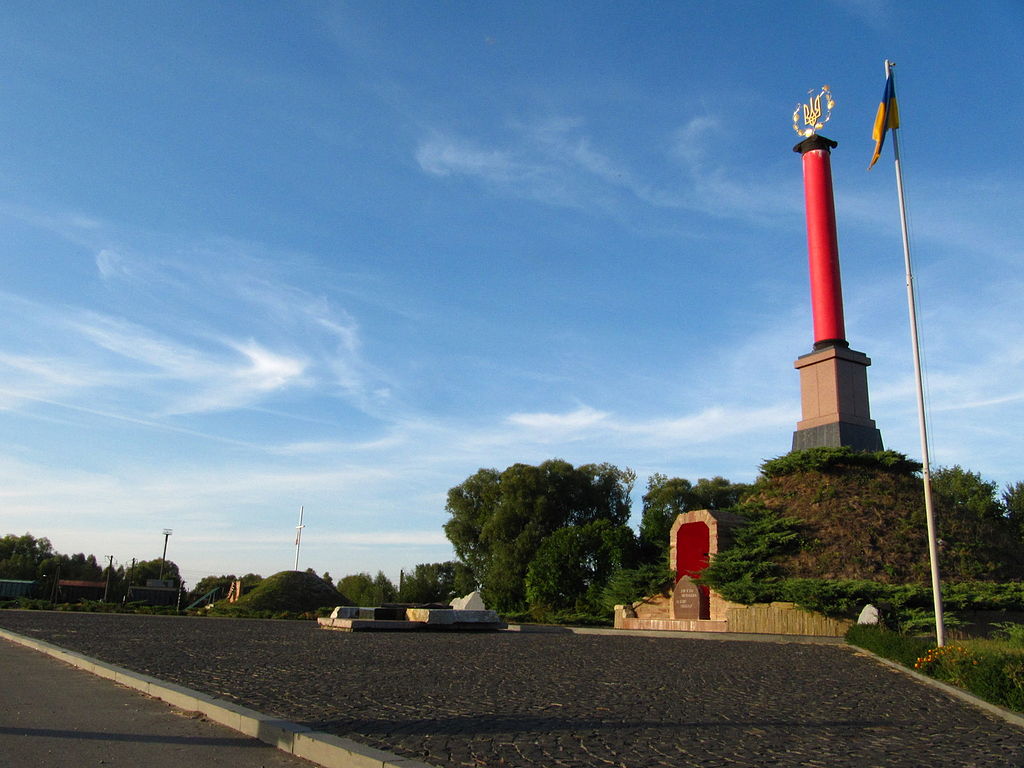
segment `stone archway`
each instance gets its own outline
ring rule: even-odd
[[[672,618],[697,618],[703,620],[724,619],[725,602],[707,587],[693,582],[707,566],[709,562],[727,542],[733,528],[743,520],[735,513],[704,510],[696,510],[678,515],[671,529],[669,544],[669,567],[676,573],[676,584],[673,596]],[[693,604],[698,603],[697,616],[693,616]],[[683,610],[687,615],[675,615]]]

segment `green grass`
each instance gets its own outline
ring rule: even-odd
[[[1003,638],[974,639],[950,642],[940,649],[935,646],[934,639],[897,633],[881,627],[854,625],[845,636],[850,644],[867,649],[881,656],[939,680],[964,689],[991,703],[1019,712],[1024,712],[1024,648],[1021,644],[1024,629],[1005,629]]]

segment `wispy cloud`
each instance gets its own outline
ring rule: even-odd
[[[129,273],[126,264],[126,260],[116,251],[109,249],[102,249],[96,256],[95,260],[97,268],[101,276],[105,279],[114,279],[118,277],[128,277]]]
[[[515,178],[526,175],[526,168],[513,160],[509,153],[496,150],[486,150],[471,146],[467,141],[437,136],[421,142],[416,151],[416,160],[425,172],[439,176],[458,174],[478,177],[494,183],[506,183]]]
[[[496,146],[439,131],[420,141],[414,153],[422,171],[437,177],[462,176],[484,184],[497,193],[531,199],[551,205],[592,210],[621,217],[623,206],[641,205],[659,209],[697,212],[719,218],[743,218],[770,225],[778,214],[799,214],[800,204],[778,194],[778,183],[745,177],[737,169],[725,167],[707,151],[721,122],[715,114],[695,117],[666,139],[662,152],[665,163],[678,162],[682,171],[674,185],[646,179],[642,173],[587,134],[585,121],[564,117],[512,124],[503,144]]]
[[[61,305],[0,293],[0,313],[16,331],[0,343],[0,370],[8,370],[2,407],[14,407],[20,391],[71,405],[104,403],[105,410],[146,418],[254,407],[286,392],[305,390],[336,396],[359,410],[375,411],[392,402],[393,383],[365,357],[357,320],[325,292],[316,295],[281,275],[290,257],[265,258],[263,248],[230,241],[160,243],[161,238],[116,231],[100,222],[86,228],[78,218],[17,210],[19,217],[73,242],[94,245],[96,275],[110,299],[91,308]]]
[[[568,413],[516,413],[507,417],[508,423],[546,434],[556,434],[562,438],[569,433],[577,432],[584,429],[589,429],[607,422],[610,414],[585,406]]]
[[[170,414],[222,410],[243,407],[259,401],[263,396],[301,383],[307,364],[296,357],[273,352],[252,339],[242,341],[224,340],[218,345],[207,345],[203,348],[172,339],[132,323],[87,312],[81,319],[69,322],[69,326],[81,339],[92,343],[97,348],[114,354],[115,360],[106,362],[108,382],[115,378],[112,371],[119,370],[124,382],[137,392],[145,386],[148,394],[163,400],[162,410]]]
[[[693,169],[703,164],[707,161],[712,144],[720,133],[724,123],[715,115],[702,115],[693,118],[683,126],[677,129],[670,148],[670,153]]]
[[[875,31],[883,31],[892,23],[893,6],[883,0],[829,0],[831,4],[847,12],[864,22]]]
[[[683,445],[701,445],[733,439],[737,436],[785,426],[793,422],[793,406],[788,404],[753,408],[746,406],[725,407],[719,406],[703,409],[683,416],[654,419],[638,419],[602,412],[583,405],[568,413],[520,413],[509,416],[507,420],[511,425],[521,427],[527,433],[519,435],[519,439],[564,443],[585,438],[598,441],[603,437],[614,441],[620,449],[626,444],[638,449],[655,446],[661,449]]]

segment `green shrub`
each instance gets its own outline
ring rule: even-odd
[[[930,584],[891,584],[867,580],[757,577],[747,573],[732,581],[719,584],[713,579],[722,571],[709,567],[701,578],[728,600],[744,604],[779,601],[794,603],[802,608],[836,618],[855,618],[864,605],[871,604],[881,607],[891,628],[911,632],[927,630],[929,624],[934,625],[933,614],[927,612],[934,607]],[[1018,582],[999,583],[979,582],[965,582],[943,585],[943,599],[947,626],[954,627],[963,624],[953,612],[992,610],[1024,610],[1024,585]]]
[[[602,602],[605,609],[610,612],[614,610],[614,605],[627,605],[647,597],[658,594],[666,594],[670,591],[674,581],[674,572],[661,563],[644,565],[633,569],[622,568],[613,573],[602,593]]]
[[[937,679],[963,688],[992,703],[1019,711],[1024,711],[1024,657],[1018,654],[972,648],[968,643],[966,647],[962,645],[949,645],[929,650],[915,665],[916,669]]]
[[[935,611],[921,607],[905,607],[895,617],[895,622],[902,633],[909,635],[934,635],[936,628]],[[943,624],[946,629],[952,629],[963,626],[964,622],[953,613],[944,611],[943,616]]]
[[[1020,624],[1012,622],[1003,622],[992,625],[997,628],[996,636],[1000,637],[1010,646],[1016,648],[1024,648],[1024,624]]]
[[[773,478],[796,473],[811,471],[826,472],[842,467],[860,467],[880,469],[900,474],[916,473],[922,469],[922,465],[903,454],[889,450],[874,452],[860,452],[847,447],[821,447],[798,451],[794,451],[779,457],[764,461],[761,466],[762,477]]]
[[[48,600],[23,597],[17,599],[16,604],[9,607],[16,607],[21,609],[36,610],[47,610],[52,607],[52,603]]]
[[[933,643],[928,639],[903,635],[881,626],[867,625],[853,625],[846,633],[846,640],[851,644],[869,650],[883,657],[912,668],[919,658],[925,655]]]
[[[965,581],[961,582],[944,584],[942,588],[944,605],[953,610],[1024,610],[1024,583],[1018,581],[1008,582]]]
[[[728,599],[738,602],[753,602],[740,595],[748,595],[757,582],[772,582],[780,574],[776,558],[796,552],[800,548],[799,521],[763,506],[751,504],[744,504],[731,510],[746,518],[747,522],[735,530],[731,546],[718,553],[702,573],[700,579]]]
[[[980,664],[977,655],[962,645],[954,644],[931,648],[921,657],[916,660],[913,666],[916,670],[935,678],[959,687],[966,687],[973,668]]]

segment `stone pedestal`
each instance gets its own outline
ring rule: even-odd
[[[866,369],[872,362],[862,353],[850,349],[842,343],[825,346],[799,358],[794,364],[800,373],[802,417],[793,436],[792,450],[800,450],[817,447],[836,447],[845,446],[864,451],[878,451],[883,449],[880,433],[870,415]]]

